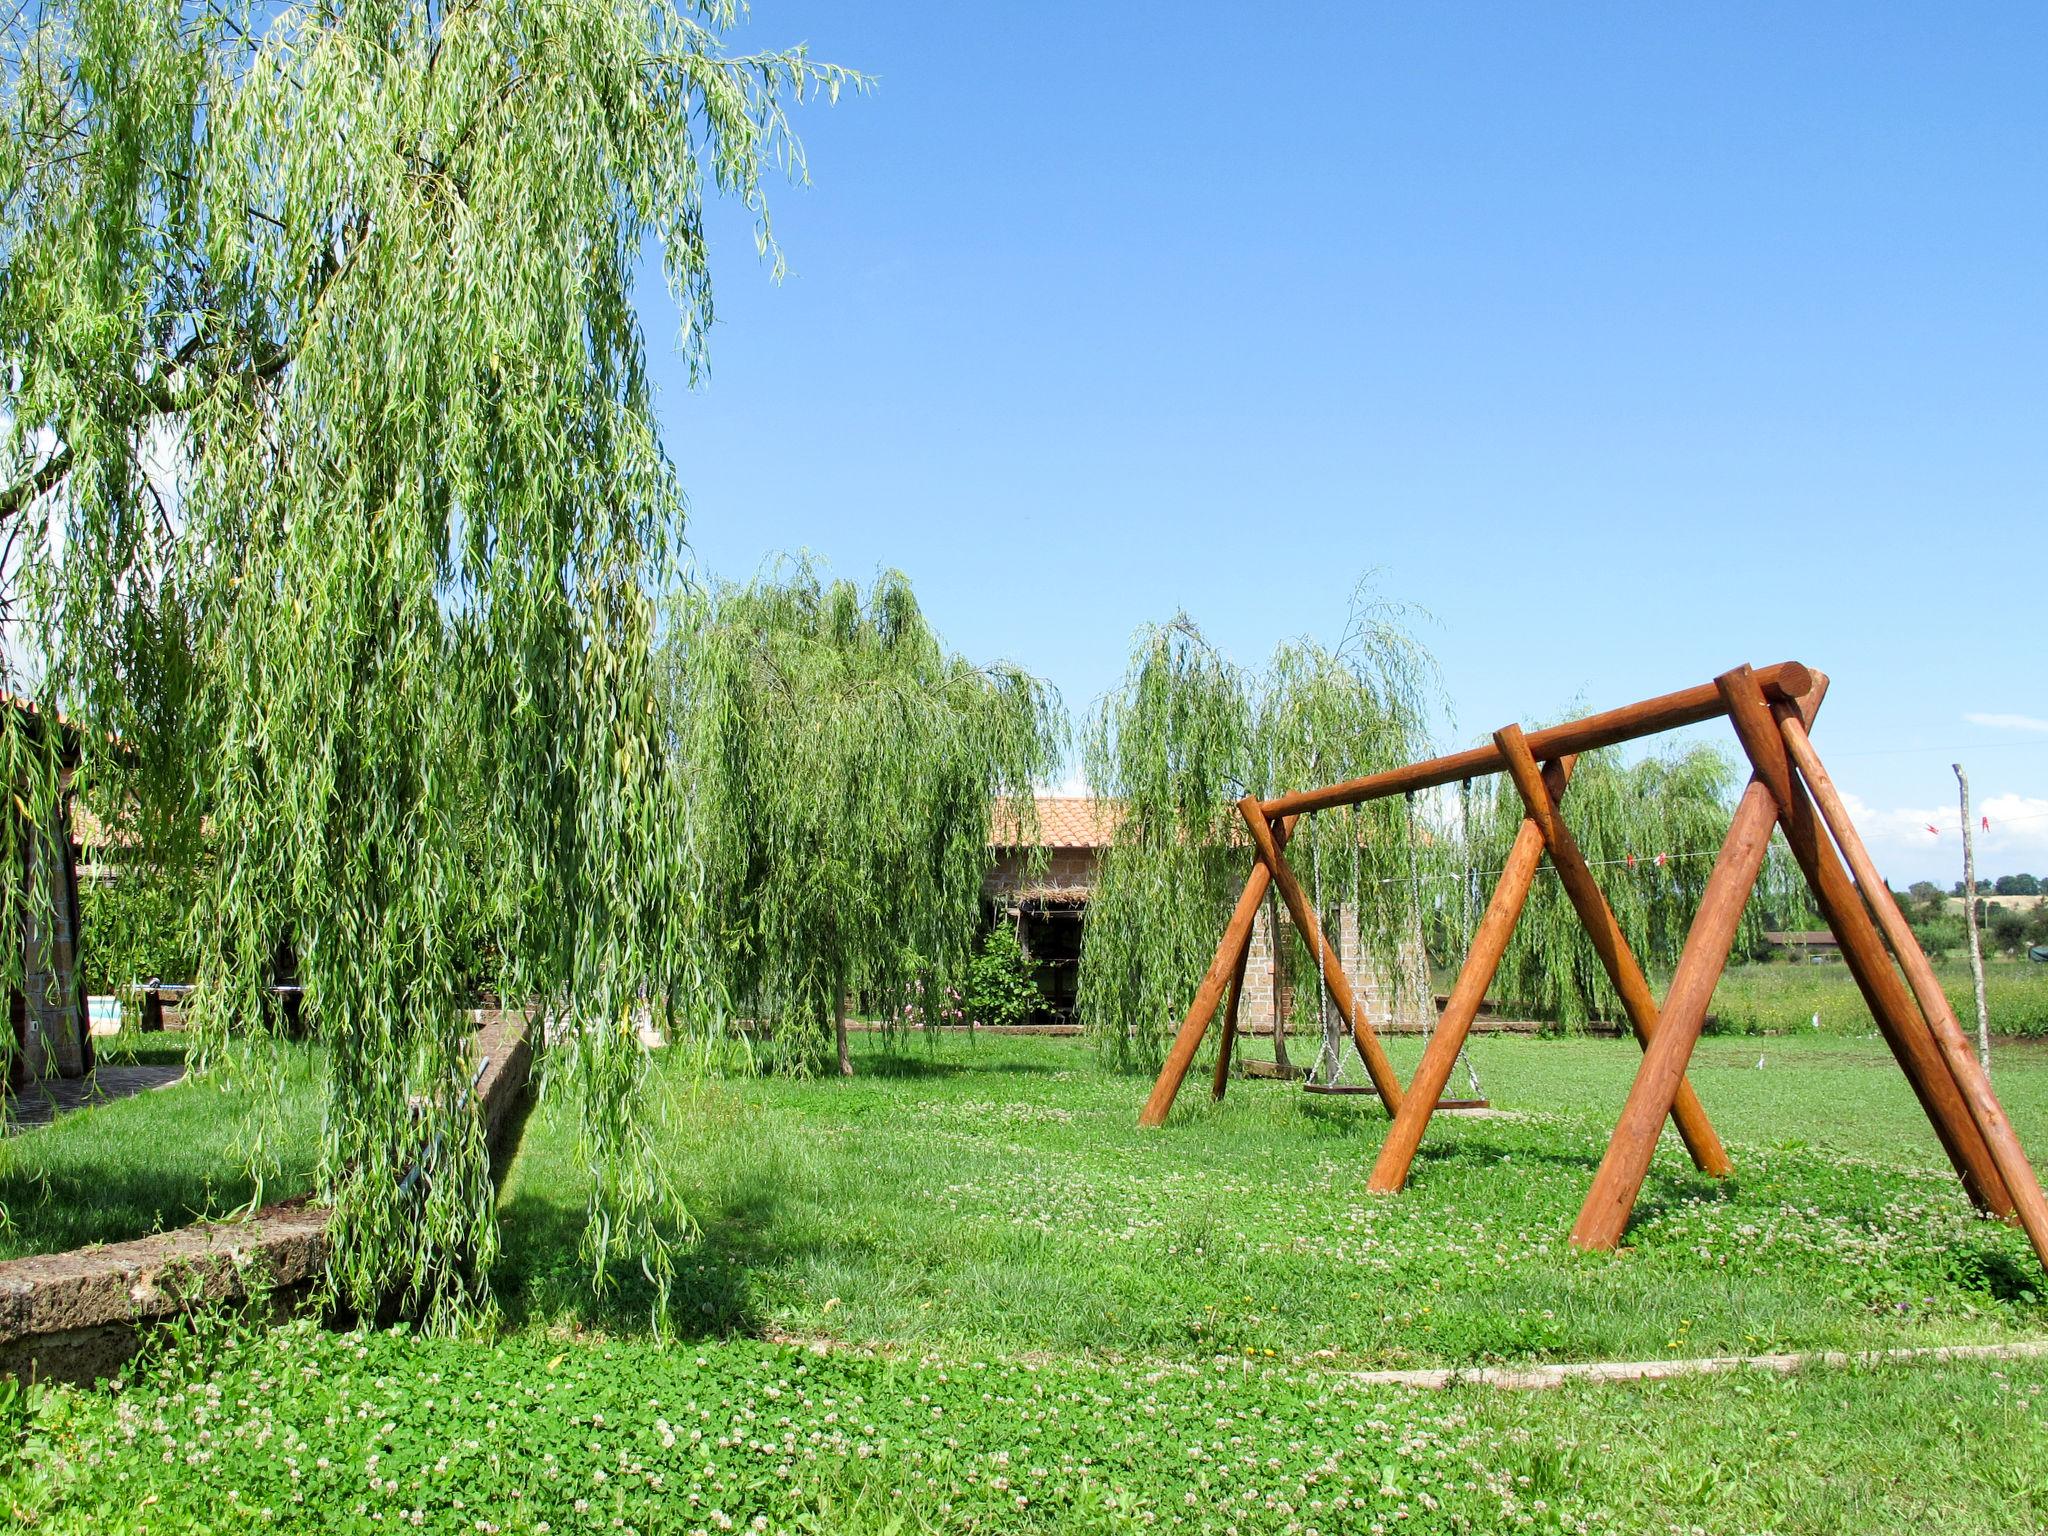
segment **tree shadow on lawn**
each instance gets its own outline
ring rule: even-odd
[[[110,1156],[103,1164],[67,1162],[57,1170],[16,1161],[0,1177],[0,1208],[6,1212],[7,1228],[0,1236],[0,1256],[58,1253],[80,1247],[135,1239],[207,1219],[226,1219],[247,1206],[255,1190],[252,1182],[238,1167],[174,1168]],[[265,1199],[300,1193],[310,1181],[309,1169],[266,1183]]]
[[[862,1078],[897,1080],[941,1080],[983,1076],[1022,1077],[1054,1077],[1072,1069],[1055,1064],[1007,1060],[965,1061],[916,1056],[910,1053],[887,1054],[879,1053],[856,1057],[856,1075],[850,1079],[829,1075],[814,1080],[814,1084],[836,1083],[847,1086],[857,1085]]]
[[[699,1200],[688,1202],[700,1228],[693,1239],[671,1228],[675,1263],[667,1320],[672,1337],[681,1342],[767,1335],[770,1327],[750,1278],[813,1257],[840,1255],[864,1245],[859,1230],[836,1229],[831,1237],[814,1241],[772,1241],[781,1197],[774,1178],[754,1177],[710,1207]],[[504,1244],[492,1283],[508,1326],[591,1329],[614,1335],[646,1335],[656,1331],[657,1288],[636,1261],[615,1266],[601,1293],[593,1288],[591,1269],[580,1248],[586,1225],[582,1206],[522,1194],[499,1208]]]
[[[658,1289],[636,1258],[613,1264],[601,1291],[594,1286],[591,1265],[581,1247],[588,1223],[582,1206],[523,1194],[499,1207],[503,1247],[491,1280],[506,1322],[513,1328],[566,1326],[621,1335],[642,1335],[655,1331]],[[674,1245],[675,1271],[670,1289],[669,1322],[677,1339],[690,1340],[757,1334],[761,1328],[744,1284],[745,1264],[729,1235],[766,1226],[774,1197],[764,1189],[727,1204],[694,1241],[672,1226],[664,1234]]]
[[[827,1079],[847,1085],[857,1084],[862,1077],[881,1079],[915,1079],[948,1078],[963,1076],[976,1069],[969,1065],[949,1060],[916,1057],[907,1053],[877,1053],[859,1058],[856,1064],[856,1076],[851,1079]]]

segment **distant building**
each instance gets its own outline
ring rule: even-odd
[[[1037,962],[1048,1015],[1064,1020],[1075,1019],[1075,995],[1083,928],[1103,852],[1113,843],[1123,810],[1117,802],[1090,798],[1045,796],[1037,799],[1037,847],[1044,850],[1044,863],[1035,874],[1028,869],[1032,848],[1024,845],[1018,818],[1008,806],[998,806],[989,840],[994,859],[983,885],[991,920],[1014,923],[1023,951]],[[1402,950],[1408,984],[1397,988],[1362,952],[1355,911],[1346,904],[1331,940],[1349,980],[1375,1026],[1397,1032],[1420,1032],[1433,1007],[1417,912],[1414,937]],[[1276,1007],[1287,1009],[1292,1000],[1273,963],[1272,922],[1277,915],[1283,934],[1293,927],[1275,898],[1269,898],[1255,922],[1239,1023],[1249,1033],[1271,1034]]]

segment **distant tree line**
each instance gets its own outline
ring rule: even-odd
[[[2048,945],[2048,903],[2034,903],[2024,908],[2006,906],[1988,898],[1995,896],[2035,896],[2041,894],[2041,881],[2033,875],[2024,873],[1978,880],[1976,904],[1978,921],[1986,950],[1995,954],[2019,954],[2033,945]],[[1947,892],[1931,881],[1914,882],[1898,899],[1923,948],[1935,959],[1963,951],[1966,941],[1966,927],[1962,913],[1950,911],[1951,901],[1964,895],[1962,882],[1957,880]]]
[[[1979,878],[1976,883],[1977,893],[1981,896],[1991,895],[2012,896],[2034,896],[2044,893],[2041,878],[2029,873],[2002,875],[1996,879]],[[1956,880],[1946,894],[1959,899],[1965,892],[1962,880]],[[1923,886],[1932,891],[1937,890],[1933,882],[1921,881],[1910,887],[1916,894]]]

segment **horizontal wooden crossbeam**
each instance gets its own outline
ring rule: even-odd
[[[1536,731],[1525,738],[1531,754],[1542,762],[1707,721],[1728,713],[1715,684],[1708,683]],[[1328,786],[1286,794],[1262,802],[1268,820],[1408,793],[1505,771],[1508,763],[1497,745],[1488,745]],[[1797,662],[1786,662],[1754,672],[1769,702],[1796,701],[1809,693],[1813,682],[1811,671]]]

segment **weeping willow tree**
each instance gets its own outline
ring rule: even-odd
[[[1217,929],[1242,882],[1245,857],[1234,798],[1243,793],[1256,761],[1256,701],[1249,681],[1184,615],[1140,633],[1121,690],[1102,699],[1088,723],[1084,746],[1085,772],[1095,796],[1118,802],[1120,817],[1113,842],[1103,853],[1085,919],[1077,988],[1077,1012],[1108,1059],[1120,1063],[1156,1060],[1214,947]]]
[[[1261,687],[1258,739],[1262,770],[1256,791],[1264,797],[1377,772],[1431,755],[1429,718],[1442,699],[1435,662],[1411,635],[1401,608],[1359,604],[1341,645],[1334,652],[1309,639],[1283,645],[1270,662]],[[1422,943],[1421,905],[1437,880],[1445,846],[1430,826],[1429,807],[1396,797],[1316,813],[1300,820],[1288,853],[1329,942],[1342,948],[1346,913],[1352,918],[1361,955],[1391,985],[1396,1002],[1412,1003],[1428,989],[1428,973]],[[1334,1072],[1342,1062],[1335,1043],[1350,1034],[1325,996],[1316,960],[1302,935],[1282,922],[1277,895],[1269,895],[1269,921],[1284,938],[1275,963],[1287,967],[1297,1023],[1323,1023],[1323,1071]]]
[[[1638,961],[1652,973],[1675,966],[1729,823],[1740,780],[1731,758],[1712,746],[1664,750],[1629,764],[1614,747],[1581,755],[1561,808]],[[1621,1006],[1560,882],[1547,865],[1530,889],[1524,911],[1501,963],[1494,991],[1505,1000],[1569,1031],[1597,1018],[1620,1019]],[[1471,861],[1484,889],[1503,863],[1525,811],[1512,782],[1503,773],[1474,794]],[[1779,834],[1735,941],[1737,952],[1752,947],[1769,919],[1794,920],[1808,909],[1804,885]]]
[[[735,0],[375,0],[301,4],[50,0],[9,22],[0,162],[0,397],[13,482],[0,492],[27,684],[124,748],[107,767],[210,853],[193,867],[198,1041],[214,1053],[255,1037],[264,967],[282,940],[297,949],[312,1028],[332,1049],[320,1184],[335,1206],[333,1276],[341,1299],[444,1319],[475,1302],[494,1242],[485,1152],[472,1108],[460,949],[488,930],[503,994],[549,998],[560,1040],[549,1078],[576,1091],[593,1182],[590,1259],[651,1241],[662,1192],[632,1108],[642,1063],[624,1018],[640,990],[687,985],[701,930],[650,657],[682,512],[676,478],[656,439],[634,286],[644,253],[657,247],[692,365],[711,318],[706,200],[727,193],[753,211],[765,251],[764,177],[802,168],[786,109],[851,78],[795,52],[737,56],[725,45]]]
[[[1162,1053],[1205,969],[1246,874],[1250,853],[1235,800],[1369,773],[1429,754],[1429,717],[1440,696],[1434,663],[1408,630],[1411,614],[1360,592],[1345,636],[1335,650],[1307,638],[1281,646],[1262,675],[1247,676],[1209,645],[1186,616],[1141,635],[1121,690],[1104,700],[1090,724],[1086,768],[1094,793],[1120,802],[1123,812],[1114,844],[1105,852],[1084,929],[1078,1003],[1083,1020],[1115,1061],[1151,1064]],[[1415,883],[1433,869],[1440,840],[1399,800],[1309,816],[1298,825],[1289,855],[1332,943],[1337,943],[1343,909],[1355,912],[1361,946],[1387,977],[1406,979],[1415,939]],[[1310,1012],[1321,987],[1306,944],[1294,935],[1276,959],[1295,980],[1294,997]]]
[[[1032,787],[1056,768],[1065,737],[1057,700],[1042,682],[1012,666],[978,667],[947,651],[926,621],[904,576],[885,572],[866,594],[800,564],[784,577],[718,588],[685,602],[669,646],[669,711],[684,790],[682,811],[704,829],[695,840],[705,871],[705,918],[719,961],[720,988],[739,1012],[765,1026],[777,1064],[807,1071],[835,1045],[838,1070],[851,1075],[846,1010],[856,999],[892,1021],[911,1003],[963,987],[979,925],[993,813],[1000,802],[1021,818],[1025,841],[1035,832]]]

